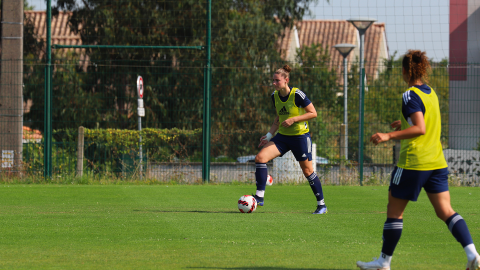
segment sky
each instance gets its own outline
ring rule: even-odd
[[[325,0],[318,0],[316,6],[310,6],[313,15],[306,19],[325,19],[346,20],[351,18],[366,17],[375,19],[379,22],[385,23],[387,42],[390,56],[397,50],[397,57],[403,54],[409,49],[418,49],[426,52],[431,59],[438,61],[448,57],[449,52],[449,0],[330,0],[329,3]]]
[[[46,10],[46,7],[45,0],[26,0],[29,5],[34,7],[34,10]]]
[[[427,52],[427,55],[433,60],[438,61],[448,57],[449,43],[449,0],[331,0],[328,2],[325,0],[318,0],[318,3],[311,5],[312,15],[303,19],[326,19],[345,20],[357,17],[366,17],[375,19],[379,22],[385,23],[386,27],[387,42],[390,56],[397,50],[397,57],[403,54],[409,49],[419,49]],[[35,10],[46,10],[45,0],[27,0],[29,4],[35,7]],[[52,0],[52,5],[57,1]]]

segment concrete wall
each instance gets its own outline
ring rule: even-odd
[[[450,0],[450,46],[449,59],[450,63],[449,67],[450,81],[449,116],[449,148],[471,150],[477,147],[480,137],[480,73],[480,31],[477,30],[480,23],[480,1],[476,0]]]

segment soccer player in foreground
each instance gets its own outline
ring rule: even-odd
[[[314,106],[305,93],[297,88],[288,86],[291,69],[288,65],[285,65],[274,73],[273,82],[275,89],[271,96],[277,115],[268,133],[260,138],[260,142],[259,147],[263,147],[255,157],[256,169],[255,173],[257,190],[254,196],[257,200],[258,206],[263,206],[266,183],[268,174],[266,162],[291,151],[299,163],[304,175],[310,183],[310,186],[317,199],[317,207],[313,214],[323,214],[327,213],[327,209],[325,205],[321,183],[317,175],[313,170],[312,159],[312,144],[309,129],[308,120],[318,117]],[[278,134],[273,135],[278,129]]]
[[[418,50],[409,50],[403,59],[402,64],[403,79],[409,87],[403,95],[401,120],[396,121],[391,124],[395,131],[388,133],[377,133],[371,136],[370,140],[374,145],[391,140],[401,140],[400,158],[391,176],[387,209],[387,218],[383,230],[383,244],[380,257],[370,262],[357,261],[357,266],[363,269],[379,269],[386,270],[390,269],[391,259],[402,232],[403,226],[403,213],[409,201],[416,201],[423,186],[438,217],[445,222],[451,233],[462,246],[467,256],[467,270],[479,270],[480,257],[476,250],[467,225],[463,218],[451,208],[448,184],[448,166],[444,157],[440,140],[441,128],[440,112],[438,98],[434,90],[426,84],[427,80],[427,71],[431,68],[426,53]]]

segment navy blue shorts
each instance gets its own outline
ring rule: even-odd
[[[448,168],[427,171],[409,170],[396,167],[395,168],[392,173],[390,185],[389,189],[393,197],[407,200],[416,201],[422,188],[423,187],[427,193],[441,193],[449,190],[448,185]]]
[[[280,156],[282,156],[286,153],[291,150],[297,161],[304,161],[308,159],[310,162],[312,159],[312,144],[310,134],[306,133],[302,135],[288,136],[277,133],[270,141],[274,142],[277,148],[281,154]]]

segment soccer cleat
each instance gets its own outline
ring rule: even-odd
[[[478,256],[473,260],[468,262],[466,268],[466,270],[480,270],[480,256]]]
[[[316,209],[312,214],[324,214],[328,213],[327,207],[324,205],[318,205]]]
[[[385,266],[379,262],[375,257],[374,260],[370,262],[365,262],[357,261],[357,267],[358,267],[363,270],[390,270],[390,268],[389,266]]]
[[[256,195],[252,195],[256,200],[257,201],[257,205],[258,207],[262,207],[264,204],[264,198],[262,197],[260,197]]]

